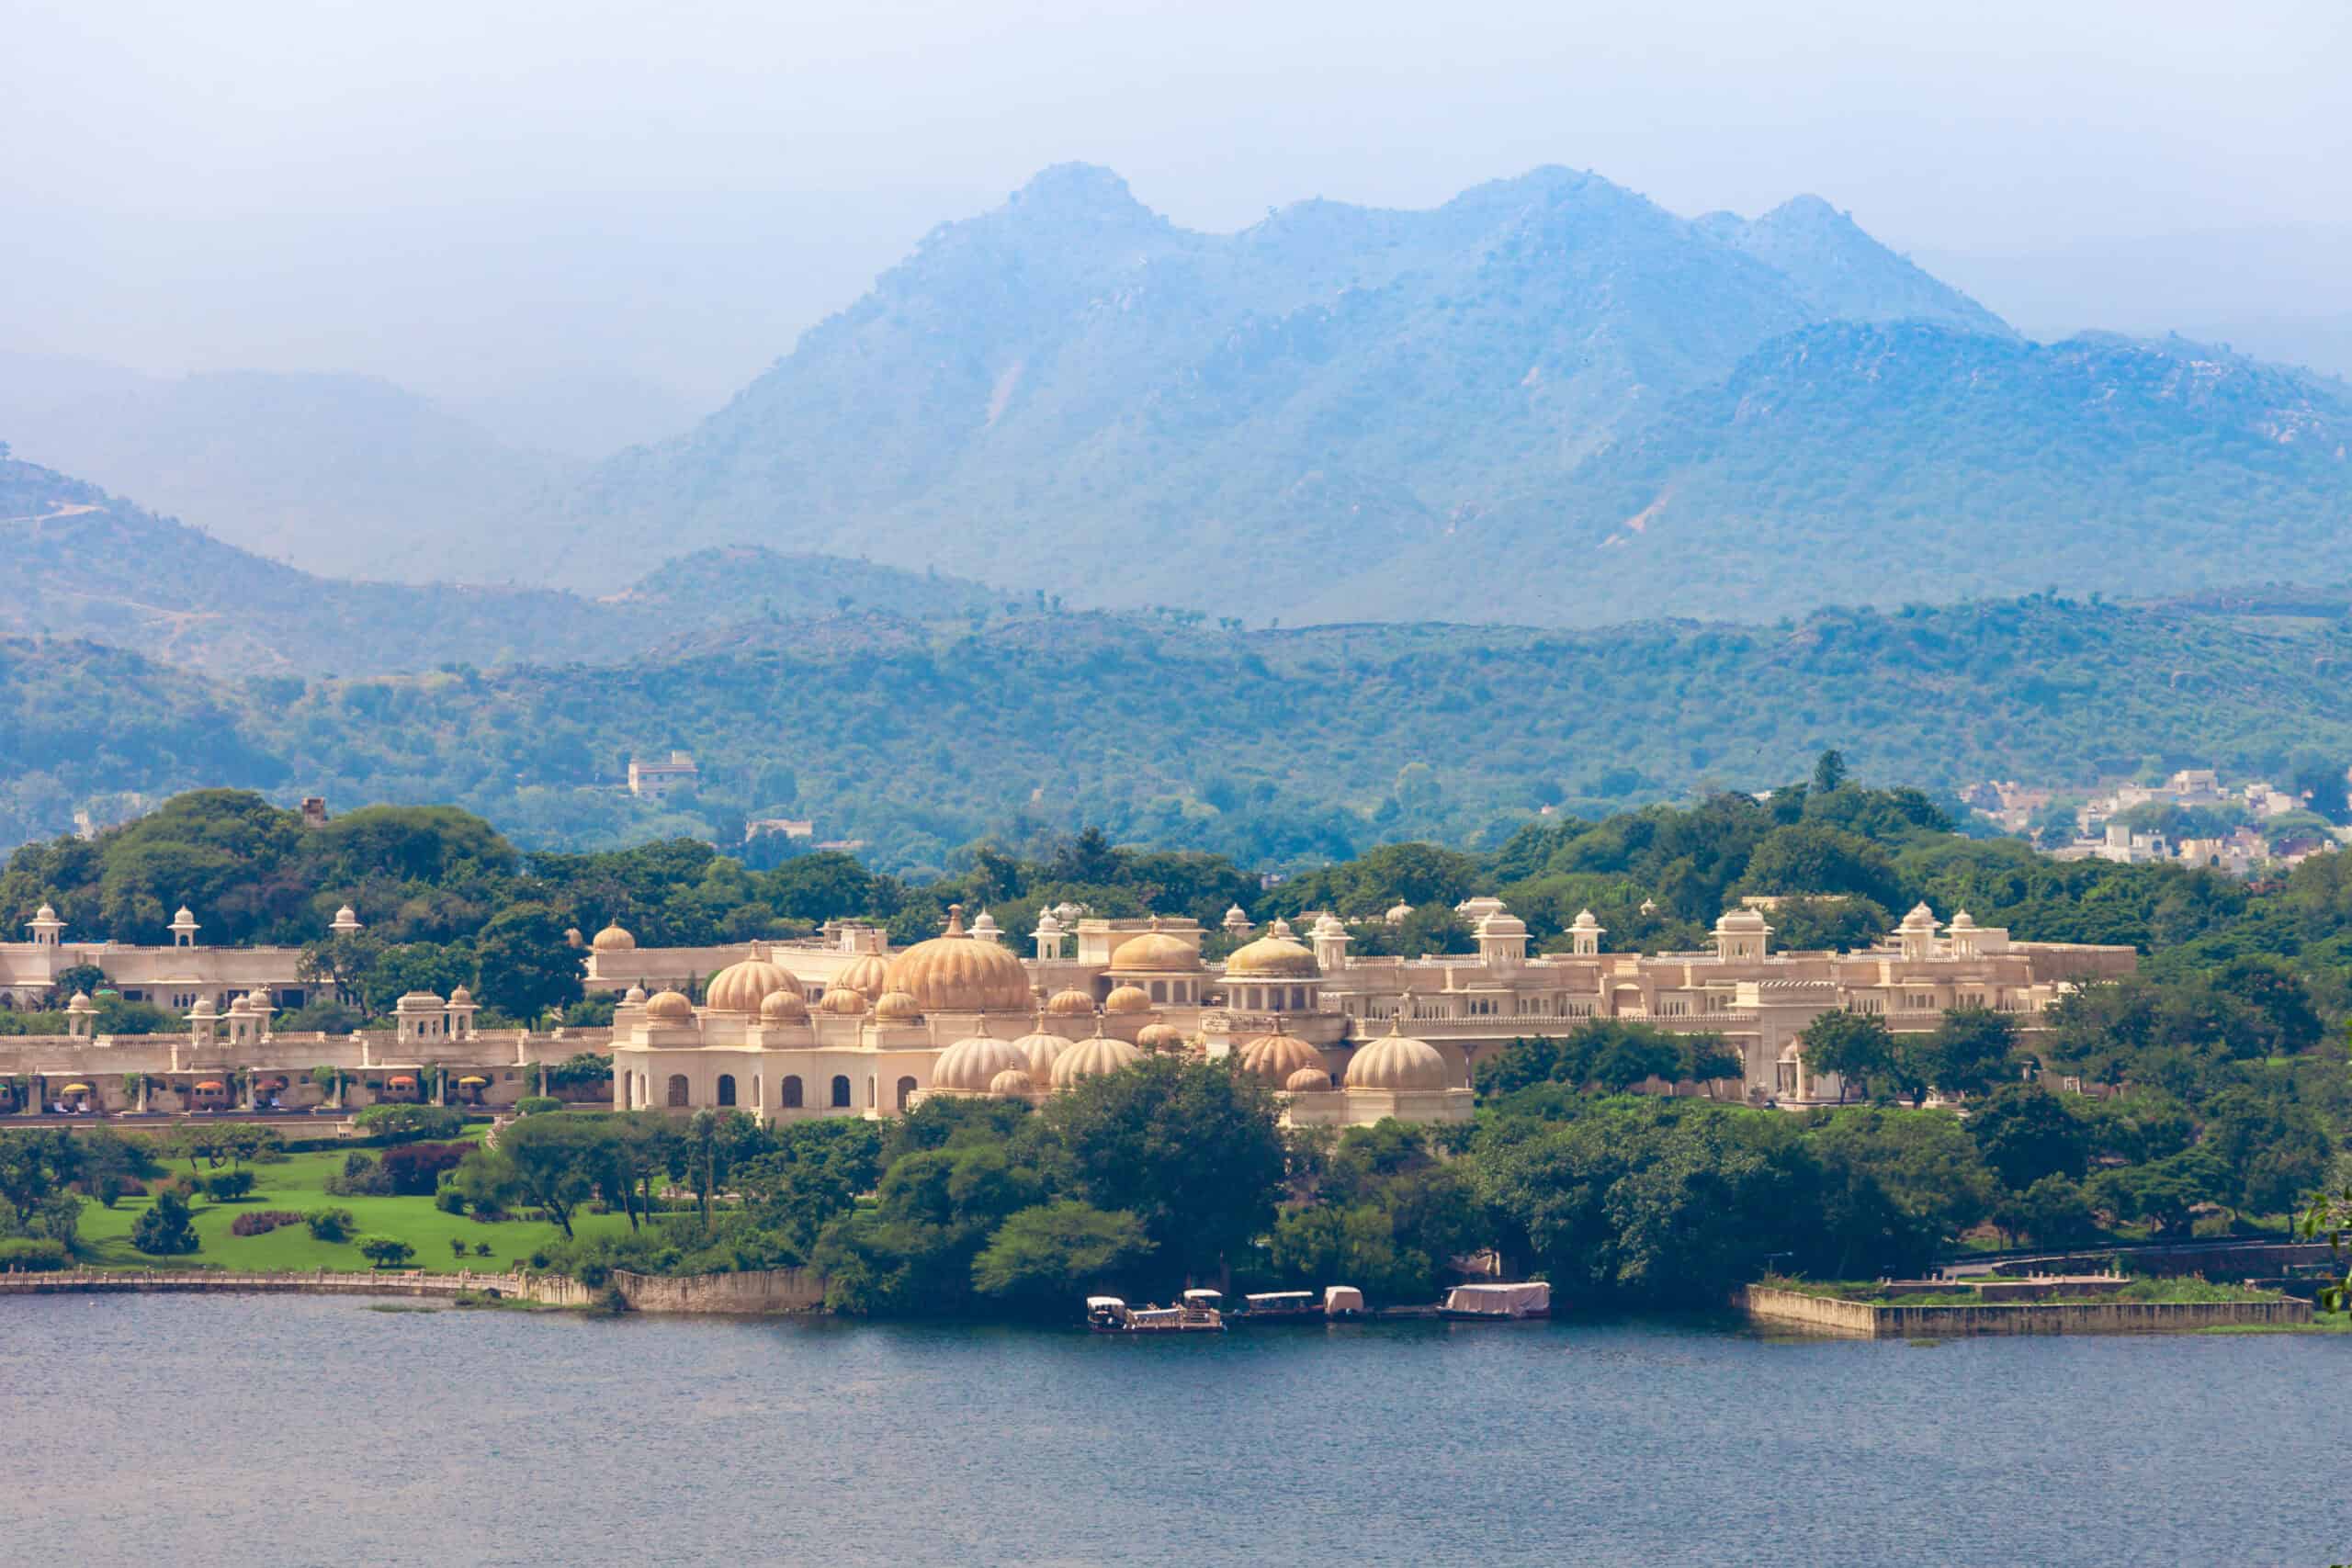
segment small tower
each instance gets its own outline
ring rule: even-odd
[[[1310,931],[1312,948],[1317,966],[1327,976],[1338,973],[1345,964],[1347,949],[1352,940],[1342,923],[1333,915],[1327,912],[1317,919]]]
[[[1036,958],[1040,961],[1058,960],[1061,956],[1064,929],[1050,908],[1040,912],[1033,932]]]
[[[200,928],[191,910],[184,904],[176,911],[169,928],[175,948],[184,949],[192,948],[196,945],[197,934]]]
[[[197,1048],[208,1048],[217,1043],[220,1023],[219,1013],[214,1000],[209,996],[198,997],[188,1016],[191,1043]]]
[[[39,947],[55,948],[60,945],[60,939],[64,924],[51,905],[44,901],[39,908],[34,918],[26,923],[32,933],[32,942]]]
[[[362,924],[351,905],[345,904],[338,908],[329,928],[331,934],[339,936],[355,934],[362,930]],[[572,945],[580,945],[576,931],[571,933],[574,940]]]
[[[90,997],[85,992],[77,991],[65,1009],[70,1036],[75,1039],[89,1039],[93,1034],[96,1009]]]
[[[1950,950],[1952,956],[1964,960],[1974,960],[1980,956],[1978,927],[1968,911],[1963,908],[1956,912],[1946,929]]]
[[[1524,921],[1510,913],[1497,901],[1497,907],[1479,919],[1476,928],[1476,936],[1481,962],[1489,965],[1501,965],[1523,963],[1527,953],[1528,932]]]
[[[1221,921],[1221,928],[1228,937],[1238,941],[1247,938],[1255,927],[1240,906],[1236,904],[1228,908]]]
[[[475,1017],[478,1008],[469,987],[460,983],[451,993],[446,1010],[449,1037],[455,1040],[469,1040],[475,1038]]]
[[[1926,961],[1934,955],[1936,923],[1931,908],[1924,901],[1915,906],[1904,918],[1895,935],[1903,958],[1910,963]]]
[[[1001,941],[1001,931],[986,909],[981,908],[970,927],[968,933],[974,940],[994,943]]]
[[[441,1039],[448,1030],[448,1006],[440,996],[428,991],[419,990],[401,995],[396,1001],[394,1010],[397,1037],[404,1046],[419,1046]]]
[[[1589,908],[1579,910],[1570,929],[1572,956],[1597,956],[1600,951],[1600,940],[1605,931]]]

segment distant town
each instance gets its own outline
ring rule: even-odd
[[[2030,839],[2040,851],[2059,861],[2103,860],[2121,864],[2172,861],[2249,879],[2290,869],[2313,855],[2337,852],[2344,833],[2313,809],[2312,792],[2287,789],[2263,779],[2229,780],[2214,767],[2177,770],[2159,784],[2126,783],[2083,791],[1996,780],[1972,784],[1960,793],[1964,804],[2006,832]]]

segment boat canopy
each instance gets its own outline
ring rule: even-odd
[[[1363,1310],[1364,1301],[1362,1292],[1358,1288],[1343,1286],[1326,1287],[1324,1297],[1324,1306],[1327,1313]]]
[[[1090,1312],[1098,1310],[1122,1308],[1125,1305],[1123,1299],[1112,1296],[1088,1296],[1086,1300],[1086,1307]]]
[[[1286,1292],[1248,1294],[1244,1299],[1252,1308],[1310,1304],[1315,1299],[1311,1292]]]
[[[1511,1316],[1524,1315],[1549,1309],[1549,1283],[1534,1281],[1520,1283],[1471,1284],[1453,1287],[1445,1303],[1447,1310]]]
[[[1188,1303],[1211,1305],[1222,1300],[1222,1292],[1212,1289],[1198,1288],[1186,1290],[1182,1294],[1182,1300]]]

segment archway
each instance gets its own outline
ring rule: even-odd
[[[734,1107],[737,1102],[736,1078],[730,1074],[723,1074],[718,1077],[717,1087],[717,1102],[719,1107]]]
[[[796,1075],[785,1077],[782,1082],[781,1094],[781,1104],[785,1109],[802,1109],[804,1090],[801,1078]]]
[[[832,1077],[831,1085],[831,1103],[833,1108],[850,1108],[852,1104],[852,1086],[850,1078],[846,1076],[837,1075]]]
[[[671,1108],[684,1108],[689,1105],[689,1089],[687,1076],[681,1074],[670,1075],[667,1087],[667,1106]]]
[[[899,1077],[896,1086],[896,1109],[903,1114],[909,1108],[910,1098],[917,1089],[917,1081],[912,1076]]]

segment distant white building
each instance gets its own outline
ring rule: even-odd
[[[673,750],[666,761],[652,761],[632,757],[628,765],[628,786],[632,795],[659,801],[677,786],[693,784],[699,779],[698,768],[688,752]]]

